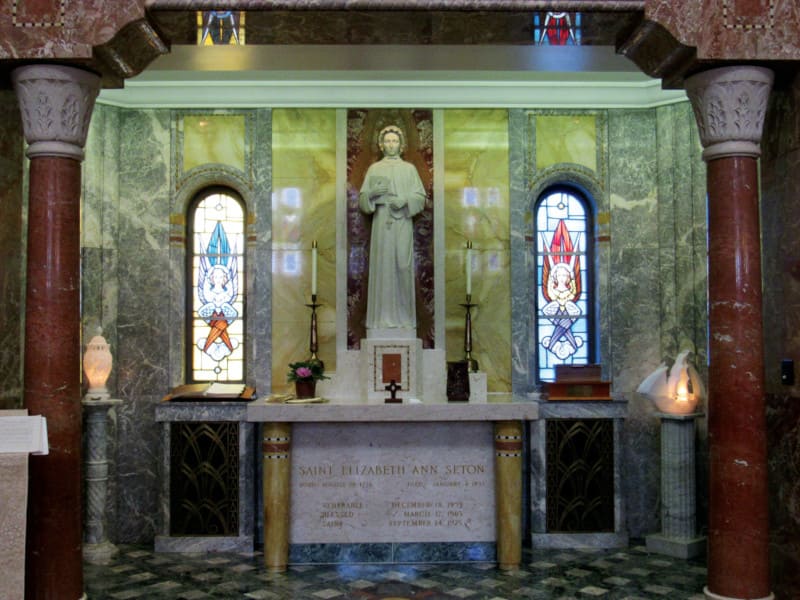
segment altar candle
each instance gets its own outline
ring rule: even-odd
[[[472,251],[472,245],[471,241],[467,241],[466,250],[465,272],[466,276],[466,294],[471,296],[471,273],[472,261],[471,257]]]
[[[311,293],[314,297],[317,293],[317,242],[315,239],[312,243],[311,285]]]

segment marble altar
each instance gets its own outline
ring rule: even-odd
[[[477,560],[496,561],[501,568],[514,568],[521,558],[523,423],[539,416],[536,403],[344,405],[334,404],[286,405],[257,400],[247,405],[247,421],[263,423],[264,513],[264,551],[267,568],[282,572],[290,562],[413,562],[437,557],[442,561]]]

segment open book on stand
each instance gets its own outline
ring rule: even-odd
[[[248,401],[254,398],[254,389],[243,384],[235,383],[207,382],[205,383],[187,384],[178,386],[171,391],[164,399],[166,401],[206,401],[238,399]]]

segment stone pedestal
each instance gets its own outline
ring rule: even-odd
[[[702,414],[674,415],[661,413],[661,512],[662,532],[646,536],[646,546],[651,551],[683,559],[691,558],[702,554],[705,550],[706,537],[697,535],[696,528],[695,439],[695,421]]]
[[[84,561],[93,564],[108,564],[119,550],[108,540],[106,526],[106,513],[108,478],[107,429],[107,415],[110,408],[121,403],[120,399],[112,399],[107,397],[86,395],[82,403],[84,407],[86,427],[85,432],[85,495],[86,499],[83,553]]]

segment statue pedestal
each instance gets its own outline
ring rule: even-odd
[[[646,536],[646,547],[650,551],[683,559],[692,558],[704,553],[707,539],[697,533],[696,528],[695,440],[696,430],[696,419],[703,415],[699,413],[676,415],[661,413],[661,509],[662,532]]]
[[[361,346],[362,381],[366,382],[366,403],[383,403],[390,395],[386,388],[393,380],[399,387],[396,396],[405,400],[421,397],[423,387],[422,344],[420,339],[394,338],[383,337],[362,339]]]
[[[445,351],[437,349],[422,349],[421,339],[409,339],[370,338],[362,340],[360,350],[338,352],[336,371],[330,374],[330,379],[319,381],[317,385],[317,394],[336,404],[382,404],[391,394],[385,388],[393,378],[399,386],[396,397],[406,403],[413,399],[428,403],[446,403],[446,368]]]

